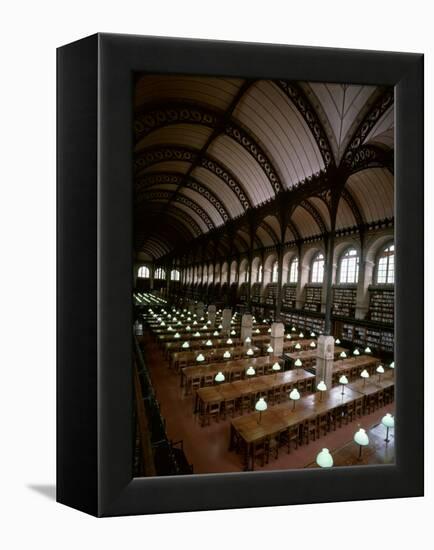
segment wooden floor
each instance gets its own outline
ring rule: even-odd
[[[174,441],[183,440],[185,453],[189,462],[193,464],[194,474],[234,472],[242,470],[241,457],[235,453],[228,451],[230,426],[230,419],[218,422],[212,421],[210,426],[201,427],[198,420],[193,413],[193,396],[184,396],[180,383],[180,375],[169,369],[168,362],[156,344],[148,334],[144,336],[144,352],[145,360],[150,370],[152,380],[161,408],[161,412],[166,420],[168,437]],[[289,455],[283,449],[276,460],[270,459],[270,463],[262,468],[258,465],[257,470],[269,470],[303,468],[315,461],[316,454],[325,446],[332,452],[346,445],[360,426],[368,430],[379,422],[386,412],[393,413],[394,405],[390,404],[339,429],[307,445],[301,446]]]

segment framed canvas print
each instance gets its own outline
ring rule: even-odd
[[[57,501],[97,516],[106,516],[415,496],[423,495],[423,55],[414,54],[100,34],[58,48],[58,218]]]

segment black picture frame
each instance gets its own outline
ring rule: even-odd
[[[105,34],[97,34],[58,49],[57,112],[57,501],[97,516],[109,516],[417,496],[423,495],[423,457],[424,453],[423,382],[423,54],[351,50]],[[395,465],[337,468],[138,478],[132,478],[132,324],[133,253],[132,248],[133,187],[132,160],[132,74],[136,71],[155,73],[238,76],[257,78],[395,85],[396,125],[395,187],[396,191],[396,312],[395,335],[396,390],[396,461]]]

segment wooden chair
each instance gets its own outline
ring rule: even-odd
[[[210,425],[210,422],[211,418],[215,418],[217,422],[219,421],[221,410],[221,405],[220,401],[215,403],[211,403],[208,407],[208,408],[203,417],[203,424],[201,425]]]
[[[343,410],[344,414],[343,417],[345,421],[346,426],[348,423],[353,421],[355,414],[355,402],[351,402],[346,405],[345,405]]]
[[[211,386],[214,384],[214,375],[212,374],[206,374],[204,377],[204,387]]]
[[[255,367],[256,373],[257,376],[261,376],[264,375],[264,366],[257,366],[259,367]]]
[[[327,412],[320,415],[319,414],[317,425],[317,432],[319,438],[322,435],[326,435],[330,430],[329,412]]]
[[[361,397],[357,399],[354,404],[354,413],[355,417],[360,418],[363,416],[364,412],[364,399],[365,398]]]
[[[252,398],[250,394],[246,394],[248,395],[243,395],[240,400],[240,411],[243,415],[244,411],[251,412],[252,402]]]
[[[257,459],[260,459],[262,468],[265,464],[265,462],[267,455],[267,448],[268,446],[266,437],[253,444],[252,453],[252,470],[253,470]]]
[[[286,445],[288,454],[290,454],[291,450],[291,444],[294,443],[296,449],[298,449],[300,438],[300,426],[299,424],[291,426],[286,430],[280,434],[280,445]]]
[[[240,380],[242,379],[242,371],[238,370],[234,370],[230,372],[230,382]]]
[[[307,420],[303,423],[302,432],[302,443],[305,444],[309,444],[309,442],[313,439],[315,442],[317,435],[317,418]]]
[[[223,411],[224,419],[226,420],[227,415],[230,414],[233,419],[235,413],[236,407],[236,400],[234,399],[229,399],[224,401],[224,406]]]
[[[200,375],[196,375],[192,377],[190,386],[193,392],[201,387],[202,380],[202,376]]]
[[[267,444],[266,463],[268,464],[270,456],[274,455],[274,459],[278,459],[279,447],[279,434],[277,434],[273,436],[269,438],[268,437]]]

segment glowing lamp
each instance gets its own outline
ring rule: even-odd
[[[214,378],[217,383],[221,383],[224,382],[225,378],[224,374],[222,372],[218,372]]]
[[[205,358],[203,354],[201,353],[196,357],[196,361],[198,362],[202,362],[205,361]]]
[[[318,454],[316,458],[316,461],[317,465],[323,468],[329,468],[333,466],[333,458],[328,449],[327,448],[323,448]]]

